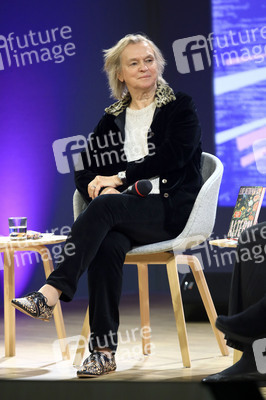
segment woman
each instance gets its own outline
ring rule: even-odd
[[[195,107],[190,97],[180,92],[175,94],[162,77],[165,62],[160,51],[151,40],[142,35],[127,35],[113,47],[105,51],[105,69],[107,73],[112,94],[118,101],[106,109],[104,114],[88,141],[89,155],[84,152],[82,158],[84,169],[75,173],[75,185],[89,205],[75,222],[63,252],[64,260],[49,277],[41,289],[22,298],[13,300],[13,305],[29,315],[43,319],[50,319],[54,307],[59,298],[64,301],[71,301],[77,288],[78,279],[84,271],[88,270],[88,278],[91,334],[89,347],[91,354],[84,362],[83,366],[77,373],[79,377],[97,376],[114,371],[116,367],[114,355],[117,347],[117,332],[119,324],[119,316],[118,307],[121,293],[122,279],[122,269],[126,253],[135,245],[145,244],[172,239],[182,231],[188,218],[201,185],[200,163],[201,157],[201,133]],[[145,198],[122,193],[126,188],[141,179],[150,179],[153,185],[151,193]],[[69,241],[75,245],[75,254],[69,257],[65,249]]]
[[[252,226],[241,233],[237,250],[237,261],[234,267],[229,302],[229,316],[218,316],[216,323],[217,328],[226,334],[227,344],[230,346],[243,352],[241,359],[234,365],[219,373],[204,378],[203,382],[216,382],[251,379],[256,380],[266,380],[266,374],[262,374],[258,373],[252,346],[252,342],[259,337],[266,337],[266,222]]]

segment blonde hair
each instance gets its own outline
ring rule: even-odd
[[[118,78],[118,73],[121,67],[121,54],[126,47],[128,45],[132,43],[135,44],[141,42],[147,42],[154,52],[155,59],[157,63],[158,69],[158,82],[165,84],[167,83],[162,76],[166,62],[161,52],[157,46],[146,36],[142,34],[128,34],[117,42],[114,46],[109,49],[103,50],[104,56],[104,69],[107,75],[110,89],[112,97],[119,100],[123,98],[128,92],[125,82],[121,82]]]

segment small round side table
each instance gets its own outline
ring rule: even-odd
[[[15,356],[15,344],[16,340],[15,333],[15,308],[11,305],[11,301],[15,296],[15,280],[14,257],[14,253],[18,251],[29,252],[38,252],[40,255],[42,260],[46,278],[47,278],[54,269],[51,253],[47,245],[57,244],[66,240],[67,236],[61,235],[44,234],[40,239],[29,239],[25,240],[11,241],[9,237],[0,237],[0,252],[4,252],[4,324],[5,346],[5,356],[8,357]],[[60,301],[58,302],[54,310],[54,319],[58,337],[60,343],[63,359],[70,359],[69,349],[64,340],[66,338],[66,334]]]

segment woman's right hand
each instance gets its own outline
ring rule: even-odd
[[[107,176],[103,176],[97,175],[88,185],[88,192],[89,196],[93,199],[97,197],[98,196],[100,191],[102,187],[114,188],[121,185],[122,183],[120,179],[119,179],[117,175]]]
[[[110,187],[108,187],[104,188],[101,192],[100,195],[109,194],[122,194],[119,191],[114,188]]]

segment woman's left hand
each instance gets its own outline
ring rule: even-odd
[[[89,196],[93,199],[96,198],[99,194],[100,189],[103,187],[107,187],[114,188],[121,185],[122,183],[120,179],[119,179],[117,175],[112,175],[114,176],[96,176],[88,185],[88,192]]]

